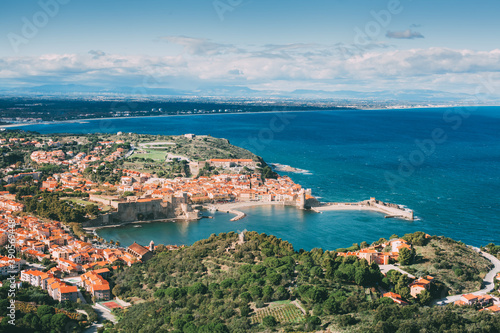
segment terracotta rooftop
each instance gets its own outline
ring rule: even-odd
[[[143,255],[149,252],[149,249],[140,245],[135,242],[127,248],[142,256]]]

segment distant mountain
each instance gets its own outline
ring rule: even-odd
[[[200,95],[205,96],[212,96],[235,97],[249,97],[260,96],[264,95],[264,96],[269,94],[269,92],[250,89],[250,88],[242,86],[219,86],[215,87],[211,86],[203,86],[194,91],[194,92]]]
[[[90,97],[100,95],[116,96],[122,98],[135,97],[146,94],[140,97],[152,97],[156,96],[169,97],[203,97],[240,98],[281,98],[285,99],[334,101],[345,100],[352,101],[395,102],[424,103],[455,103],[467,100],[475,100],[474,95],[441,91],[420,89],[410,90],[386,90],[365,92],[361,91],[345,90],[332,91],[300,89],[289,92],[270,90],[255,90],[245,86],[209,85],[201,86],[193,90],[187,90],[171,88],[143,88],[124,86],[112,88],[108,87],[73,84],[51,84],[30,87],[10,88],[0,88],[1,93],[11,95],[32,95],[73,96],[85,95]]]
[[[335,91],[313,90],[308,90],[303,89],[299,90],[295,90],[288,94],[290,96],[315,98],[334,99],[366,99],[382,101],[391,100],[415,102],[420,102],[424,101],[435,102],[455,101],[469,99],[474,97],[474,95],[453,93],[441,91],[427,90],[402,90],[398,91],[386,90],[370,92],[353,91],[347,90]]]

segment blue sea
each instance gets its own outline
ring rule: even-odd
[[[214,213],[214,219],[205,219],[195,222],[155,223],[103,229],[99,231],[100,236],[129,245],[134,241],[147,245],[151,239],[157,244],[190,244],[213,233],[248,230],[275,235],[292,243],[296,249],[311,249],[317,247],[330,250],[365,241],[371,242],[395,234],[423,231],[433,235],[443,235],[477,246],[493,242],[500,244],[500,107],[479,107],[475,108],[448,108],[299,112],[174,116],[93,120],[80,123],[60,123],[20,127],[21,129],[49,133],[134,132],[138,133],[175,135],[189,133],[227,138],[232,144],[244,147],[261,156],[269,163],[281,163],[309,171],[305,173],[287,173],[295,182],[312,189],[312,193],[322,201],[358,201],[374,197],[381,200],[405,205],[414,210],[418,219],[414,221],[385,219],[383,214],[368,212],[326,212],[321,214],[284,207],[263,207],[244,209],[248,216],[240,221],[230,222],[228,214]]]

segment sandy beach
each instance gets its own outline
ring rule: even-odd
[[[269,205],[283,205],[283,202],[269,201],[256,202],[255,201],[251,201],[247,202],[240,202],[220,204],[213,204],[203,207],[209,209],[214,206],[219,212],[225,212],[236,215],[231,221],[239,220],[245,217],[246,215],[245,213],[238,210],[239,209],[250,207]]]

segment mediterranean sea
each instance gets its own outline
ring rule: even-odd
[[[269,163],[280,163],[309,171],[302,173],[287,173],[295,182],[312,189],[312,193],[322,201],[358,201],[374,197],[387,202],[403,204],[414,210],[418,219],[414,221],[385,219],[383,214],[357,211],[316,213],[288,207],[255,207],[241,210],[247,213],[247,218],[230,223],[231,214],[215,213],[214,218],[190,222],[151,223],[98,230],[100,236],[128,245],[135,241],[146,246],[151,239],[157,244],[190,244],[213,233],[248,230],[274,235],[292,243],[295,249],[310,249],[317,247],[330,250],[365,241],[371,242],[383,237],[417,231],[446,236],[477,246],[493,242],[500,244],[500,107],[479,107],[475,108],[445,108],[300,112],[200,115],[89,120],[84,123],[59,123],[25,126],[18,128],[46,133],[134,132],[138,133],[176,135],[190,133],[226,138],[233,144],[246,148],[261,156]]]

